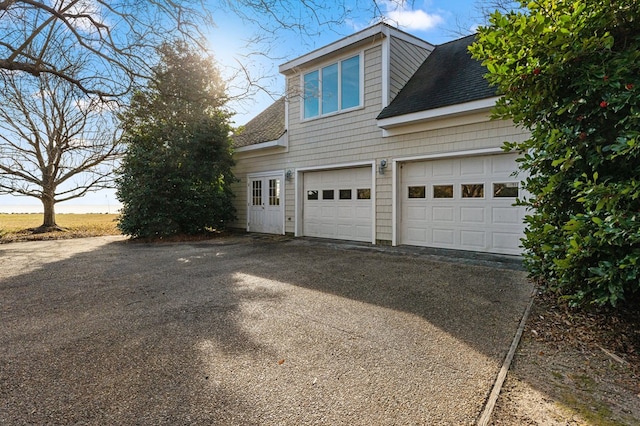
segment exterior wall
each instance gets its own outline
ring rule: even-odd
[[[390,56],[389,60],[390,64],[389,101],[390,103],[406,83],[428,56],[430,52],[423,48],[394,37],[390,40]]]
[[[295,94],[299,93],[300,75],[291,76],[287,81],[289,97],[288,153],[281,148],[249,153],[236,153],[236,166],[234,171],[240,182],[234,185],[238,218],[237,227],[246,229],[247,192],[247,174],[270,171],[292,170],[294,177],[296,168],[320,167],[375,160],[377,166],[383,158],[387,161],[388,166],[384,174],[376,173],[375,191],[376,203],[376,241],[392,241],[392,160],[425,155],[499,147],[506,141],[524,140],[528,135],[506,121],[490,121],[488,112],[469,120],[452,119],[443,120],[445,128],[439,128],[435,121],[415,132],[384,137],[381,129],[377,127],[376,118],[382,108],[382,45],[378,44],[364,50],[364,106],[357,110],[309,120],[301,121],[301,98]],[[285,221],[285,233],[295,233],[295,182],[291,180],[284,183]],[[345,56],[356,52],[345,52]]]

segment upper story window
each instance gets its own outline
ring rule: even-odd
[[[361,92],[360,59],[360,54],[307,73],[303,76],[304,84],[304,118],[307,119],[337,112],[360,106]]]

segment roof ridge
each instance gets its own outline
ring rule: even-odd
[[[452,40],[450,40],[446,42],[436,45],[436,47],[438,47],[453,43],[461,41],[467,38],[474,37],[479,33],[474,33]]]

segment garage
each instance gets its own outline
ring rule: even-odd
[[[520,239],[523,235],[524,227],[523,220],[525,208],[513,205],[522,191],[519,187],[519,177],[514,177],[513,172],[517,169],[516,154],[498,154],[400,163],[399,211],[399,244],[457,249],[504,254],[521,254]]]
[[[317,171],[308,171],[303,174],[303,235],[316,237],[371,242],[373,230],[373,205],[372,168],[368,166],[355,168]]]

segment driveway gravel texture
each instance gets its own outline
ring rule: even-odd
[[[249,425],[390,425],[474,424],[480,415],[533,291],[525,272],[497,262],[478,262],[375,247],[367,248],[302,239],[233,235],[208,241],[156,244],[134,243],[119,237],[0,244],[0,424]]]

